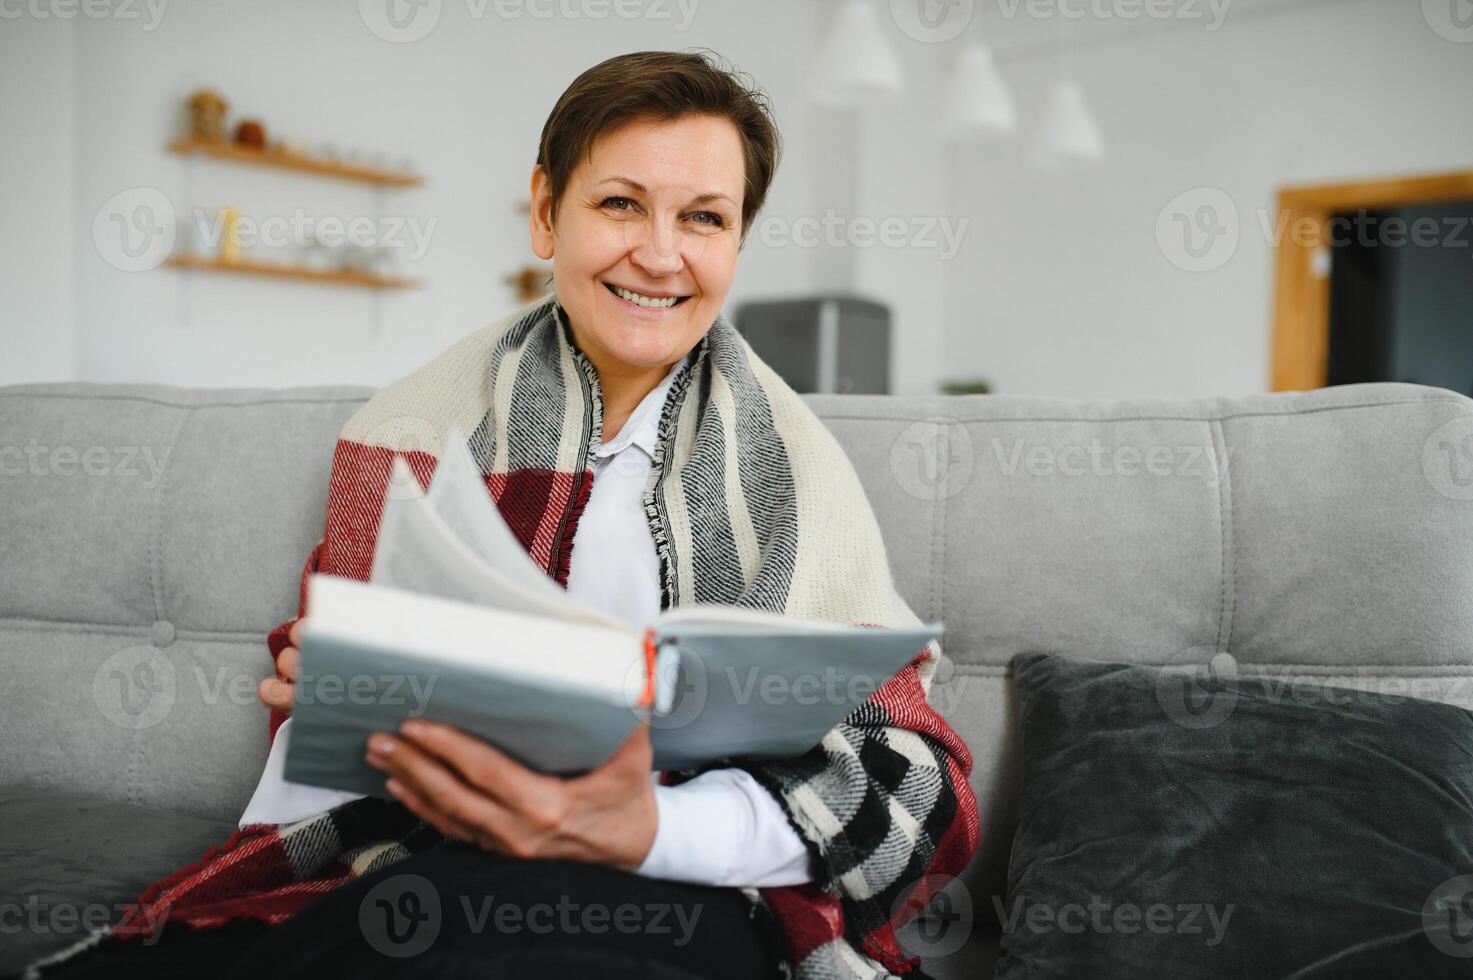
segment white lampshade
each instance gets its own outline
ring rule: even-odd
[[[841,0],[836,20],[815,60],[813,98],[818,104],[837,107],[856,105],[879,98],[893,97],[903,91],[904,83],[900,63],[884,34],[869,0]]]
[[[1093,162],[1102,159],[1105,153],[1104,139],[1098,123],[1090,111],[1080,86],[1072,81],[1061,81],[1055,88],[1043,121],[1038,144],[1034,156],[1035,162],[1045,166],[1056,166],[1075,161]]]
[[[989,133],[1010,133],[1017,129],[1016,108],[1008,86],[998,71],[991,51],[986,45],[973,43],[964,48],[957,60],[950,80],[945,108],[944,123],[946,136],[957,138]]]

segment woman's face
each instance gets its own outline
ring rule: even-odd
[[[533,168],[531,225],[533,248],[542,259],[551,259],[557,297],[568,313],[577,345],[600,371],[625,372],[668,366],[681,358],[704,336],[722,307],[735,274],[742,234],[740,224],[744,185],[743,150],[737,128],[726,118],[698,115],[674,121],[637,120],[605,134],[595,142],[591,158],[573,173],[552,224],[550,187],[543,171]]]

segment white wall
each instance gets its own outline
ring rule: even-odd
[[[18,262],[7,265],[5,287],[27,282],[28,308],[77,297],[76,313],[57,311],[45,326],[60,333],[75,318],[75,369],[69,355],[13,361],[13,380],[147,381],[195,385],[282,385],[333,382],[383,383],[398,377],[519,302],[502,278],[531,259],[524,216],[511,202],[525,196],[541,126],[557,96],[578,72],[617,52],[650,48],[712,47],[756,77],[772,96],[785,131],[786,156],[768,201],[774,210],[803,211],[809,179],[802,66],[789,47],[770,43],[775,24],[801,50],[810,12],[781,0],[700,3],[687,26],[675,2],[657,5],[670,19],[502,18],[496,5],[445,0],[436,29],[414,43],[390,43],[369,31],[356,5],[273,1],[170,3],[152,31],[141,22],[106,19],[0,21],[0,36],[16,38],[14,23],[44,45],[8,40],[31,60],[0,64],[5,90],[57,76],[71,87],[48,92],[47,101],[76,115],[57,129],[42,105],[23,99],[24,117],[8,108],[3,135],[8,147],[43,133],[55,146],[29,146],[18,165],[47,176],[33,179],[50,191],[64,179],[74,187],[72,215],[6,174],[3,204],[7,226],[18,209],[25,226],[69,231],[75,251],[76,283],[47,274],[28,234],[10,237]],[[160,191],[180,217],[194,207],[233,205],[249,216],[396,215],[436,222],[425,256],[401,269],[427,282],[425,290],[385,293],[157,270],[123,271],[93,244],[92,218],[121,192],[131,215],[136,195]],[[379,192],[343,182],[168,156],[162,146],[184,128],[181,101],[200,84],[217,88],[239,113],[261,117],[270,132],[410,155],[429,179],[425,188]],[[747,294],[797,294],[810,289],[812,254],[771,249],[750,242],[729,305]],[[4,330],[27,344],[42,327],[7,313]]]
[[[76,93],[75,30],[73,24],[33,21],[0,22],[0,385],[75,376],[75,201]]]
[[[1273,258],[1257,212],[1271,213],[1277,189],[1285,185],[1473,167],[1473,43],[1455,43],[1434,34],[1413,0],[1276,1],[1251,5],[1239,0],[1216,33],[1188,24],[1079,22],[1073,67],[1105,132],[1109,157],[1097,167],[1061,175],[1029,170],[1019,141],[956,151],[951,206],[974,219],[961,256],[947,269],[945,365],[991,378],[1000,392],[1086,397],[1230,395],[1264,390],[1268,383]],[[1156,242],[1160,212],[1179,192],[1218,187],[1235,201],[1241,235],[1237,252],[1216,271],[1188,272],[1173,265]],[[1003,22],[994,16],[985,30],[1006,36],[999,53],[1000,68],[1013,86],[1024,122],[1037,119],[1058,67],[1050,45],[1057,22]]]
[[[447,0],[435,29],[415,43],[387,43],[365,27],[356,3],[173,1],[154,31],[140,21],[0,19],[0,259],[0,382],[70,378],[222,385],[388,382],[515,304],[502,277],[529,259],[524,216],[508,203],[523,195],[545,112],[576,72],[619,51],[709,45],[753,74],[774,98],[787,152],[762,219],[780,233],[834,210],[843,223],[843,248],[772,244],[753,231],[731,301],[844,289],[892,304],[896,319],[894,386],[901,393],[931,392],[941,379],[986,376],[999,391],[1084,397],[1237,394],[1266,386],[1273,258],[1256,216],[1285,184],[1473,166],[1473,46],[1438,38],[1410,0],[1194,0],[1194,10],[1226,9],[1223,24],[1035,16],[1040,0],[978,0],[966,35],[924,44],[894,27],[885,0],[875,2],[908,77],[902,99],[861,112],[815,109],[806,98],[813,53],[832,16],[833,0],[700,0],[688,29],[678,31],[680,4],[665,0],[672,20],[498,19],[495,3]],[[411,155],[430,180],[423,189],[381,193],[381,214],[437,221],[427,254],[403,270],[428,282],[423,291],[384,294],[157,270],[127,273],[107,263],[92,239],[93,217],[116,194],[155,187],[178,209],[235,204],[249,214],[374,215],[374,192],[353,185],[168,156],[161,147],[182,128],[181,99],[208,83],[276,132]],[[941,86],[962,43],[982,37],[995,46],[1025,127],[1017,139],[950,147],[938,138]],[[1073,39],[1072,73],[1085,87],[1110,149],[1103,165],[1062,174],[1030,170],[1024,154],[1058,70],[1053,46],[1061,33]],[[1218,187],[1236,203],[1242,240],[1231,260],[1212,272],[1182,272],[1156,243],[1157,217],[1179,192]],[[899,217],[917,234],[929,222],[967,223],[959,252],[948,260],[936,240],[897,248],[856,243],[853,223]],[[1042,9],[1085,9],[1130,0],[1042,0]]]

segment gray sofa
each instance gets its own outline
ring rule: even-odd
[[[1473,707],[1473,400],[1434,388],[1376,385],[1227,400],[1082,403],[1010,397],[814,397],[811,402],[850,454],[878,514],[901,590],[921,617],[945,621],[947,662],[933,696],[976,754],[972,782],[982,807],[982,850],[953,896],[972,910],[932,942],[929,968],[940,977],[988,977],[997,945],[992,900],[1002,894],[1018,789],[1018,737],[1006,663],[1025,649],[1162,663],[1226,649],[1246,673],[1278,673],[1356,686],[1404,676],[1424,695]],[[247,800],[266,752],[266,716],[253,691],[270,667],[263,634],[295,612],[300,565],[321,531],[331,450],[339,427],[368,394],[364,389],[212,390],[67,384],[0,388],[0,812],[5,837],[0,869],[0,974],[76,938],[154,879],[225,839]]]

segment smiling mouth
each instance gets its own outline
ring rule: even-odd
[[[617,297],[633,305],[643,309],[656,310],[668,309],[681,304],[690,298],[689,296],[653,296],[642,294],[608,282],[604,282],[605,287]]]

